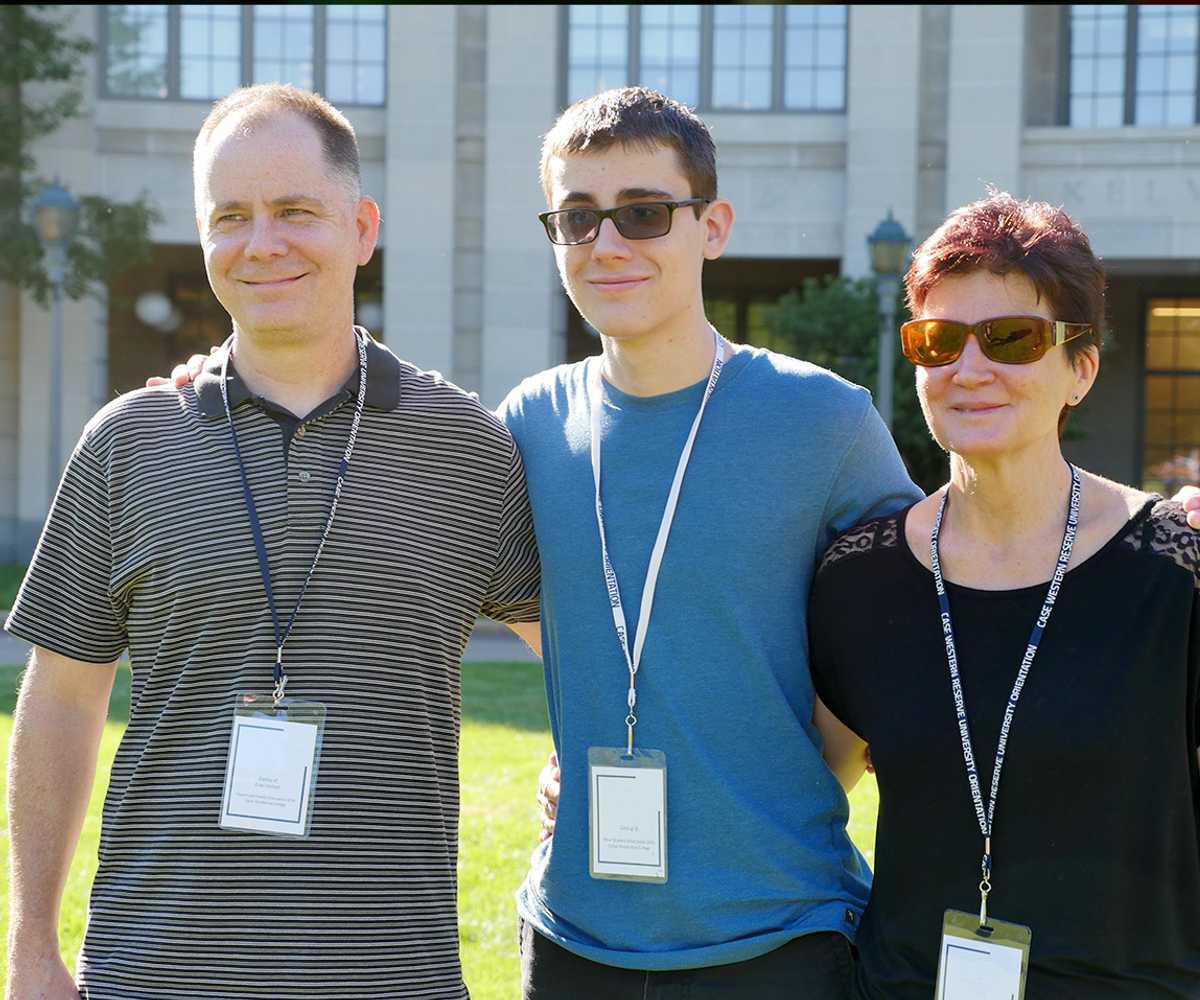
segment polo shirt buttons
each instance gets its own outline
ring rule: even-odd
[[[306,433],[306,426],[302,424],[296,429],[295,435],[300,438],[304,437]]]
[[[298,479],[302,482],[306,483],[310,481],[311,477],[311,473],[305,470],[303,470],[298,473]]]

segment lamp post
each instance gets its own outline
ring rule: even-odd
[[[867,239],[875,278],[880,310],[880,324],[878,352],[878,378],[877,409],[890,431],[893,419],[893,383],[895,332],[895,307],[900,278],[907,260],[910,238],[889,209],[887,216]]]
[[[52,288],[52,317],[49,356],[48,391],[50,406],[48,464],[49,498],[54,498],[61,472],[61,425],[62,421],[61,378],[62,356],[62,289],[65,277],[67,248],[73,237],[78,216],[78,204],[68,191],[57,184],[49,184],[40,189],[33,202],[34,222],[46,259],[47,274]]]

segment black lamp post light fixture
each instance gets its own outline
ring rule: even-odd
[[[876,402],[879,413],[890,431],[893,421],[893,377],[896,335],[895,324],[895,305],[899,289],[899,283],[908,261],[911,238],[889,210],[886,217],[867,238],[878,296],[880,319],[878,366],[878,386]]]
[[[48,434],[48,472],[49,496],[54,497],[61,471],[62,404],[61,376],[62,360],[62,291],[66,273],[67,250],[74,236],[79,216],[79,204],[69,191],[57,183],[42,186],[32,202],[34,226],[45,255],[46,269],[52,292],[52,311],[49,352],[48,391],[50,407]]]

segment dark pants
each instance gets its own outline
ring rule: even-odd
[[[521,969],[524,1000],[847,1000],[851,997],[852,957],[847,939],[835,932],[809,934],[798,938],[758,958],[732,964],[669,972],[650,972],[606,966],[575,955],[535,932],[526,922],[521,925]]]

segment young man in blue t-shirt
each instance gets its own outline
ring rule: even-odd
[[[542,565],[542,642],[552,731],[562,774],[555,835],[540,846],[519,895],[525,997],[666,997],[686,983],[690,996],[837,997],[848,995],[851,941],[868,891],[870,872],[846,835],[846,796],[821,758],[807,658],[806,601],[816,559],[840,531],[920,498],[865,390],[808,363],[723,341],[704,317],[701,277],[704,260],[720,257],[734,225],[733,207],[717,195],[715,151],[706,125],[687,108],[653,91],[629,87],[583,100],[565,111],[542,146],[542,179],[550,211],[542,215],[566,293],[601,337],[602,356],[534,375],[515,389],[499,409],[525,461]]]

